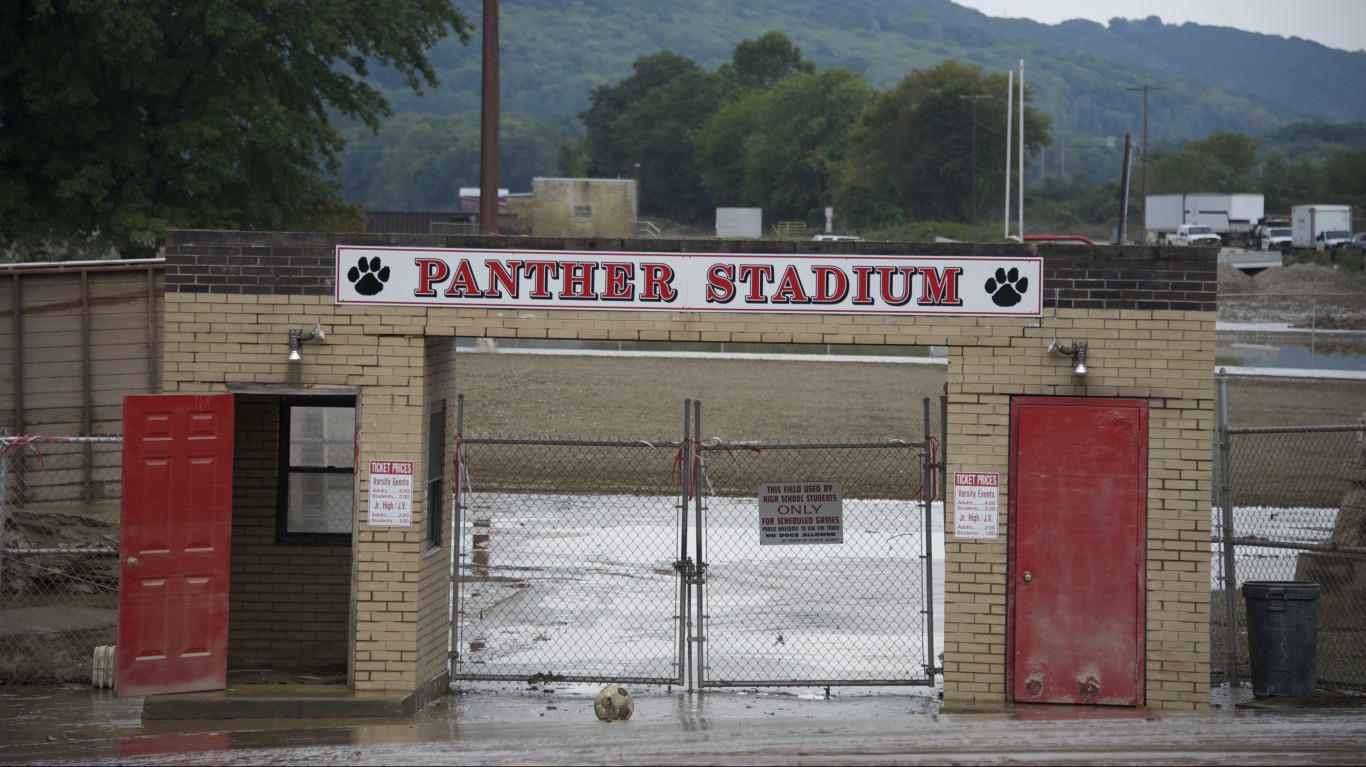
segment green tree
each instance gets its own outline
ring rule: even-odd
[[[1150,164],[1149,193],[1202,192],[1218,191],[1231,193],[1255,191],[1256,184],[1251,175],[1257,163],[1258,147],[1256,142],[1243,134],[1221,132],[1187,144],[1178,151],[1160,156]]]
[[[716,75],[702,70],[696,63],[667,51],[636,59],[633,75],[612,86],[599,86],[591,96],[592,106],[579,115],[586,129],[583,143],[587,161],[581,164],[592,177],[640,178],[640,207],[643,212],[691,223],[703,221],[710,213],[711,200],[702,187],[699,172],[692,150],[692,134],[721,106],[732,86]],[[561,153],[562,159],[574,158],[579,152],[566,150]]]
[[[425,51],[451,33],[466,41],[470,24],[447,0],[368,0],[364,2],[169,0],[16,0],[0,6],[0,234],[6,239],[99,238],[127,256],[152,254],[168,228],[207,227],[259,229],[303,226],[320,210],[334,215],[338,197],[331,176],[343,141],[335,116],[357,120],[374,129],[389,110],[388,102],[365,80],[372,65],[386,65],[414,92],[438,82]]]
[[[845,157],[850,129],[877,93],[863,77],[845,69],[833,69],[812,73],[799,72],[782,79],[767,90],[754,90],[722,107],[697,134],[695,142],[703,183],[718,204],[762,207],[769,219],[819,221],[823,208],[832,203],[832,178]]]
[[[755,39],[742,41],[735,46],[731,63],[721,65],[718,69],[718,74],[744,88],[768,89],[782,79],[797,73],[812,74],[815,70],[814,64],[804,58],[800,49],[784,34],[775,30],[766,33]]]
[[[894,88],[878,96],[851,132],[848,161],[843,165],[836,202],[857,226],[883,226],[909,220],[970,220],[974,195],[981,208],[1003,198],[1006,142],[1017,142],[1015,128],[1006,136],[1007,79],[1004,74],[983,75],[981,68],[951,61],[909,74]],[[1034,155],[1049,142],[1049,118],[1031,107],[1025,106],[1025,151]],[[978,150],[975,178],[972,172],[972,109],[967,96],[994,95],[978,104]],[[1025,101],[1032,99],[1032,91],[1026,88]]]

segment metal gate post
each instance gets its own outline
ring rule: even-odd
[[[459,579],[460,572],[459,563],[459,545],[463,538],[461,534],[462,522],[463,421],[464,394],[457,394],[457,407],[453,464],[454,470],[452,493],[452,503],[450,549],[450,591],[448,604],[450,609],[450,629],[448,663],[448,675],[454,680],[457,670],[459,651],[459,626],[461,618],[460,606]]]
[[[934,680],[937,672],[934,635],[935,620],[934,607],[933,519],[934,485],[934,476],[939,467],[932,448],[933,440],[930,427],[930,398],[926,395],[923,399],[923,414],[925,453],[922,462],[922,490],[924,537],[925,601],[927,654],[925,667],[929,680],[930,686],[934,686]]]
[[[1220,475],[1219,500],[1221,510],[1223,583],[1226,632],[1225,653],[1226,678],[1231,688],[1238,685],[1236,610],[1237,583],[1234,556],[1234,542],[1231,464],[1231,439],[1229,426],[1228,377],[1225,368],[1220,368],[1216,376],[1218,407],[1217,439],[1219,454]]]
[[[703,456],[701,440],[701,400],[694,401],[694,439],[693,448],[696,489],[694,496],[696,553],[696,558],[691,579],[696,589],[696,600],[697,628],[695,638],[694,670],[699,689],[704,687],[707,666],[706,655],[706,619],[704,593],[706,566],[704,555],[704,528],[703,513],[704,509],[701,472]]]
[[[693,688],[688,669],[689,644],[692,629],[689,578],[692,564],[688,556],[688,500],[693,481],[691,461],[689,422],[692,406],[692,399],[684,399],[683,434],[678,455],[681,482],[678,509],[679,538],[680,543],[675,564],[675,572],[678,584],[677,623],[677,660],[680,685],[687,684],[690,692]]]

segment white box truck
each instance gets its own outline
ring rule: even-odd
[[[1296,251],[1309,250],[1332,250],[1344,244],[1352,236],[1352,211],[1349,205],[1310,204],[1294,206],[1291,213],[1292,249]]]
[[[1223,245],[1246,245],[1259,220],[1264,217],[1264,195],[1248,193],[1225,194],[1217,193],[1176,193],[1174,194],[1148,195],[1145,202],[1145,233],[1147,241],[1165,245],[1183,224],[1207,226],[1219,236]]]

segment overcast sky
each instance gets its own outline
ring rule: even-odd
[[[1157,15],[1166,24],[1194,23],[1211,26],[1231,27],[1251,32],[1301,38],[1342,50],[1359,51],[1366,49],[1366,3],[1361,0],[953,0],[958,4],[976,9],[991,17],[1026,18],[1052,25],[1071,19],[1082,18],[1106,25],[1111,18],[1141,19]]]

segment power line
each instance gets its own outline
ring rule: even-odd
[[[1161,91],[1166,89],[1161,86],[1156,86],[1146,83],[1141,86],[1127,88],[1128,91],[1141,91],[1143,95],[1143,138],[1141,151],[1142,167],[1142,192],[1144,204],[1144,229],[1146,233],[1147,172],[1149,159],[1148,122],[1148,95],[1150,91]]]

